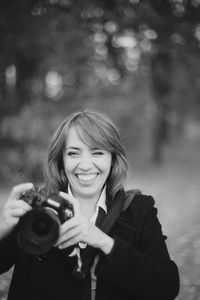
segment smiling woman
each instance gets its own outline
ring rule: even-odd
[[[80,159],[82,165],[89,163],[85,160],[87,159],[91,160],[91,158],[104,162],[105,156],[108,160],[111,155],[111,162],[105,161],[108,171],[108,178],[105,178],[108,191],[113,198],[116,192],[122,188],[126,176],[127,168],[127,163],[125,151],[123,147],[117,130],[112,122],[103,115],[95,112],[85,111],[86,112],[77,113],[70,115],[59,127],[53,136],[50,143],[46,172],[47,184],[49,191],[66,191],[69,179],[65,172],[66,164],[69,160],[68,157],[74,158],[69,161],[77,161]],[[100,169],[97,173],[101,174]],[[97,172],[98,165],[96,169]]]
[[[73,195],[78,198],[87,201],[93,202],[93,206],[95,207],[101,193],[103,187],[105,183],[110,172],[112,156],[108,150],[91,148],[81,140],[80,136],[74,126],[69,129],[66,141],[66,151],[63,158],[64,166],[65,173],[68,179]]]
[[[50,142],[46,165],[45,180],[45,189],[50,194],[59,193],[61,205],[62,201],[70,202],[73,214],[59,226],[58,238],[54,246],[39,257],[26,252],[18,246],[17,235],[17,225],[21,217],[27,213],[32,208],[24,201],[19,199],[21,194],[28,190],[33,189],[33,185],[29,183],[14,187],[0,216],[0,272],[2,273],[8,270],[11,266],[15,265],[9,293],[8,300],[46,299],[51,300],[59,299],[80,300],[110,299],[121,300],[152,300],[172,300],[177,296],[179,289],[179,276],[177,266],[170,258],[165,242],[166,237],[162,233],[153,198],[133,191],[124,191],[123,186],[127,170],[126,155],[117,130],[114,124],[105,116],[97,112],[85,111],[70,115],[57,129]]]

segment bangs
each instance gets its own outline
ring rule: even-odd
[[[102,126],[90,118],[91,119],[84,117],[86,118],[78,118],[74,124],[73,125],[76,129],[81,139],[85,144],[91,148],[97,148],[106,150],[110,152],[114,151],[113,150],[112,144],[109,142],[111,138],[110,133],[102,129],[106,126]]]

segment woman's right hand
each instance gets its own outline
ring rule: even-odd
[[[33,184],[31,183],[25,183],[16,186],[13,188],[8,198],[8,199],[0,213],[0,240],[8,235],[12,230],[18,223],[20,218],[27,212],[33,208],[24,201],[19,199],[21,194],[22,193],[28,190],[33,189]]]

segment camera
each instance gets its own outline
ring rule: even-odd
[[[66,221],[71,218],[74,214],[73,205],[68,201],[57,194],[52,194],[48,195],[44,192],[37,190],[39,189],[34,188],[33,190],[26,191],[20,195],[20,199],[23,200],[33,208],[20,218],[17,230],[17,242],[20,248],[26,252],[33,255],[40,255],[46,253],[55,243],[58,238],[59,232],[59,226]]]

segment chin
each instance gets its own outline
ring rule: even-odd
[[[84,198],[92,198],[96,196],[100,196],[99,195],[101,192],[101,190],[93,190],[95,191],[91,191],[85,192],[87,191],[82,191],[81,193],[81,190],[78,194]]]

